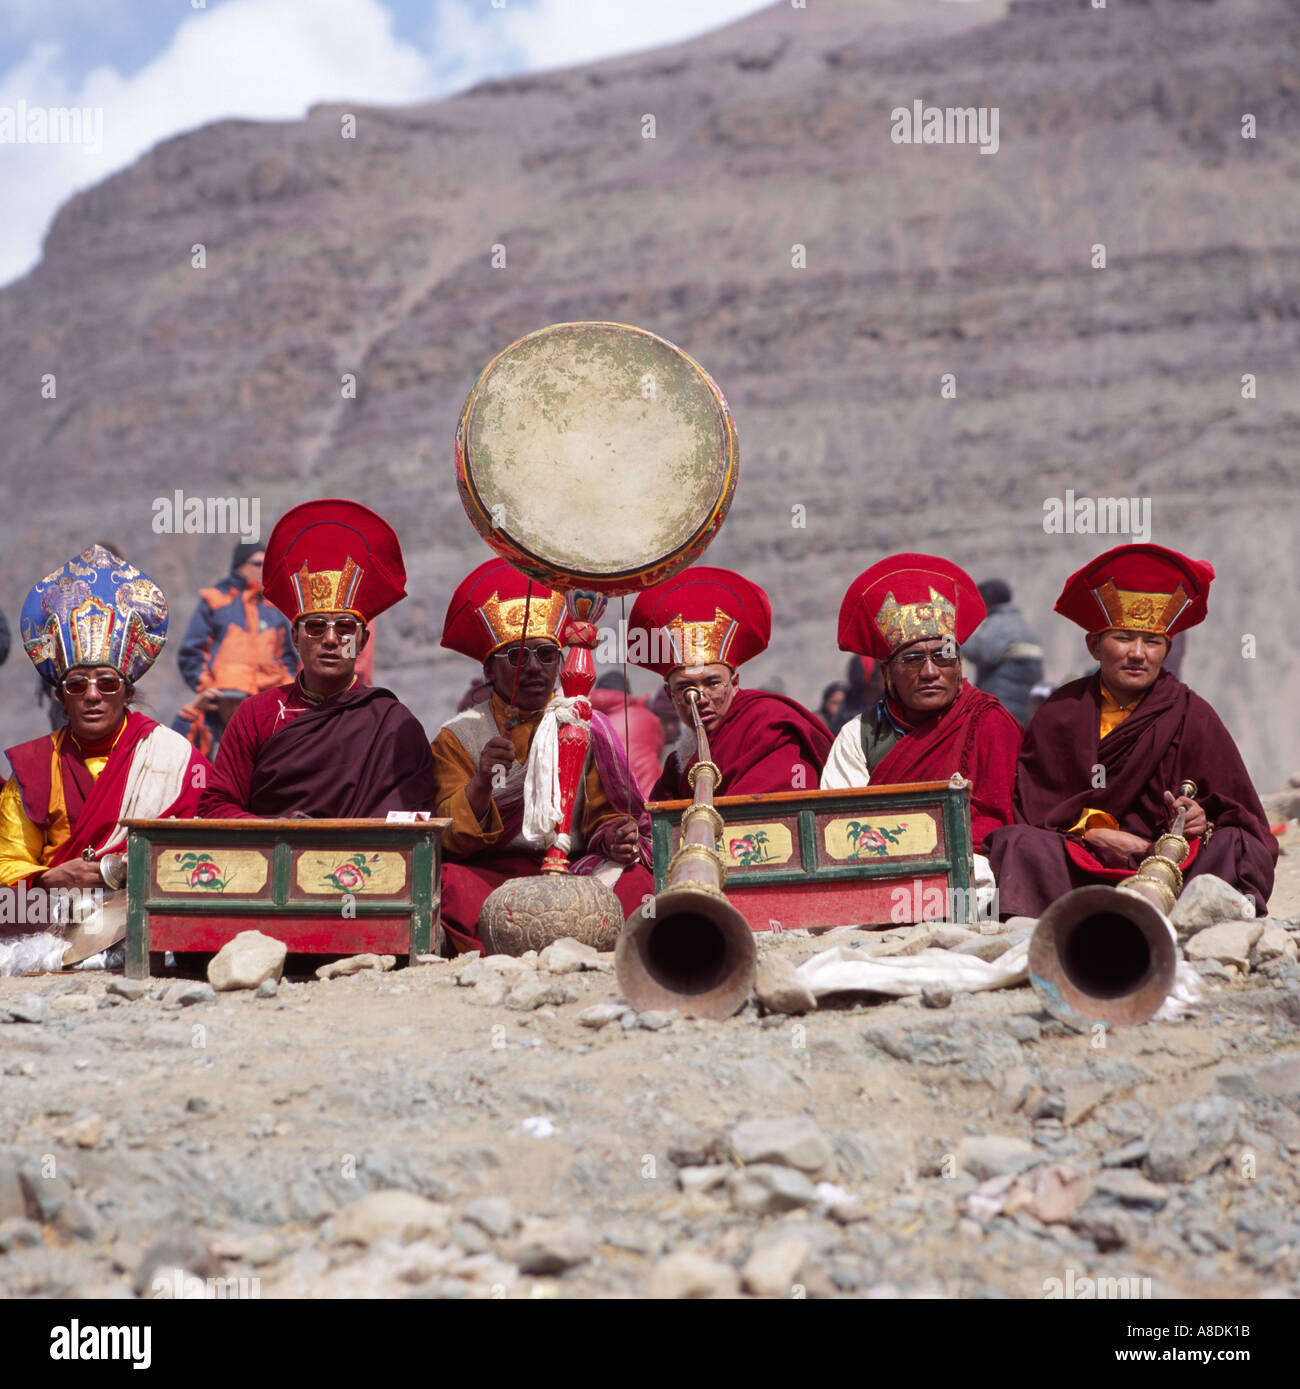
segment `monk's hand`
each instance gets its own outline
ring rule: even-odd
[[[498,787],[502,778],[508,774],[515,761],[515,752],[513,742],[509,737],[500,734],[490,739],[485,745],[480,755],[477,773],[475,779],[479,784],[490,792]]]
[[[1184,824],[1183,835],[1188,839],[1200,837],[1205,832],[1207,825],[1207,817],[1203,808],[1194,800],[1185,796],[1175,796],[1173,792],[1167,790],[1163,793],[1171,824],[1179,808],[1186,807],[1188,812]]]
[[[1088,829],[1083,837],[1087,843],[1108,847],[1120,853],[1141,856],[1147,854],[1150,848],[1150,842],[1136,835],[1117,829],[1102,827]]]
[[[608,831],[606,839],[606,850],[608,857],[621,864],[628,865],[635,863],[640,856],[640,838],[638,823],[630,817],[618,822]]]
[[[39,885],[46,889],[67,888],[76,888],[81,889],[104,886],[98,860],[87,861],[77,857],[46,871],[39,880]]]

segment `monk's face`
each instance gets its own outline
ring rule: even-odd
[[[962,677],[960,655],[951,639],[927,638],[907,645],[895,653],[886,664],[886,688],[909,723],[921,721],[934,717],[952,704],[958,696]]]
[[[562,648],[550,637],[532,637],[521,644],[512,643],[488,658],[484,665],[484,672],[498,696],[508,704],[512,701],[519,710],[530,712],[542,709],[549,703],[562,663]],[[516,669],[518,665],[518,687],[515,695]]]
[[[1155,682],[1169,649],[1168,639],[1161,635],[1131,630],[1113,629],[1097,634],[1088,634],[1087,641],[1089,653],[1100,663],[1102,683],[1121,704],[1146,693]]]
[[[368,629],[354,615],[339,613],[312,613],[296,620],[293,630],[294,643],[303,664],[301,676],[305,688],[317,695],[332,695],[347,689],[353,679],[357,657],[370,639]]]
[[[724,662],[677,668],[670,673],[666,682],[666,687],[683,727],[694,728],[690,707],[690,699],[686,691],[693,688],[699,692],[701,721],[706,733],[712,733],[729,710],[739,689],[738,673]]]
[[[79,666],[68,670],[59,688],[59,698],[68,715],[69,727],[79,742],[97,742],[113,735],[125,717],[131,689],[116,670],[107,666]]]

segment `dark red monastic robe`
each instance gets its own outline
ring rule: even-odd
[[[713,761],[722,773],[716,795],[725,796],[818,789],[822,769],[834,739],[822,721],[792,699],[765,691],[740,689],[717,728],[707,734]],[[685,775],[696,758],[679,768],[677,752],[671,753],[649,799],[653,801],[688,799],[694,794]]]
[[[1183,876],[1213,873],[1254,897],[1258,914],[1266,914],[1278,850],[1258,797],[1233,740],[1209,704],[1164,669],[1136,709],[1104,739],[1100,737],[1100,678],[1096,674],[1065,684],[1042,705],[1029,725],[1018,764],[1015,794],[1015,824],[991,835],[988,854],[998,885],[1000,914],[1036,916],[1070,889],[1098,881],[1115,881],[1134,871],[1140,860],[1066,834],[1086,808],[1107,811],[1123,830],[1151,841],[1170,824],[1162,792],[1176,792],[1184,778],[1197,783],[1197,799],[1215,829],[1209,840],[1195,840]]]
[[[225,731],[209,783],[198,808],[203,818],[283,818],[300,811],[314,818],[382,818],[391,810],[433,810],[433,764],[429,745],[419,721],[386,689],[360,685],[318,702],[306,698],[298,681],[254,695],[240,704]]]
[[[957,772],[971,783],[971,826],[974,851],[982,853],[989,833],[1013,821],[1013,792],[1017,760],[1023,734],[1020,725],[995,696],[988,695],[963,681],[956,700],[936,717],[911,727],[891,748],[871,772],[871,785],[878,787],[930,781],[946,781]]]

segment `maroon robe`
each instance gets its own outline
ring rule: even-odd
[[[892,747],[870,773],[873,787],[932,781],[946,781],[957,772],[971,783],[971,826],[974,851],[983,852],[987,836],[994,830],[1013,822],[1013,788],[1022,735],[1021,726],[996,697],[984,693],[963,680],[957,699],[936,717],[911,727]]]
[[[1163,669],[1136,709],[1105,738],[1100,738],[1100,677],[1095,674],[1063,685],[1041,706],[1028,727],[1017,770],[1014,824],[991,835],[988,854],[998,885],[1000,914],[1036,916],[1070,889],[1103,880],[1113,882],[1134,871],[1141,859],[1066,835],[1085,809],[1105,810],[1117,820],[1119,828],[1151,842],[1171,821],[1162,794],[1189,778],[1198,785],[1196,798],[1215,828],[1209,840],[1193,840],[1183,876],[1214,873],[1253,897],[1260,916],[1267,912],[1278,848],[1235,743],[1209,704]],[[1105,768],[1105,785],[1093,788],[1095,766]]]
[[[203,818],[284,818],[301,811],[313,818],[382,818],[391,810],[432,810],[433,766],[429,744],[418,720],[386,689],[360,685],[318,702],[307,699],[298,680],[291,685],[267,690],[242,702],[223,734],[212,776],[198,807]]]
[[[824,723],[795,701],[771,692],[740,689],[717,727],[707,734],[713,761],[722,774],[715,794],[725,796],[818,789],[822,769],[834,740]],[[696,760],[693,756],[685,767],[679,767],[675,750],[669,757],[649,799],[655,802],[692,798],[693,794],[686,773]]]

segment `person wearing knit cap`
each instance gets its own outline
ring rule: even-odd
[[[303,503],[287,512],[273,529],[265,550],[262,585],[267,599],[289,620],[302,669],[290,685],[266,689],[243,700],[228,724],[199,813],[206,818],[383,818],[390,811],[431,810],[432,764],[422,725],[391,691],[359,682],[356,663],[369,638],[368,623],[405,596],[405,569],[398,537],[383,519],[361,504],[339,498]]]
[[[1012,600],[1011,589],[1005,581],[997,578],[984,581],[977,587],[987,609],[986,617],[963,645],[963,659],[975,668],[974,685],[996,697],[1024,727],[1029,722],[1031,690],[1043,679],[1043,650],[1038,638]]]
[[[266,599],[261,586],[265,548],[261,542],[238,542],[233,549],[229,574],[210,588],[200,589],[200,601],[187,626],[177,655],[181,674],[198,698],[181,708],[171,726],[211,759],[216,756],[225,727],[244,697],[292,683],[298,666],[290,621]]]
[[[462,710],[444,724],[433,742],[435,814],[453,821],[445,832],[441,911],[444,930],[460,950],[481,949],[476,925],[487,895],[508,879],[539,874],[546,850],[557,840],[544,767],[553,763],[561,705],[555,691],[570,621],[564,596],[528,579],[499,557],[479,565],[456,589],[448,606],[441,644],[476,661],[491,690],[490,699]],[[578,787],[569,851],[571,872],[594,875],[614,892],[628,916],[653,894],[650,826],[639,788],[625,777],[625,752],[605,714],[593,709],[586,769]]]
[[[1037,915],[1072,888],[1129,877],[1180,808],[1188,809],[1184,832],[1190,846],[1182,877],[1212,873],[1253,898],[1258,915],[1266,915],[1278,848],[1234,741],[1210,706],[1163,667],[1171,637],[1205,620],[1213,567],[1154,544],[1124,544],[1098,557],[1068,579],[1054,610],[1085,629],[1087,649],[1100,670],[1062,686],[1046,699],[1029,725],[1017,770],[1014,823],[990,837],[989,854],[999,885],[1002,915]],[[1184,779],[1197,785],[1194,799],[1178,794]]]
[[[877,659],[884,676],[884,696],[840,730],[820,782],[823,790],[947,780],[958,773],[970,783],[971,832],[975,856],[974,882],[981,911],[992,909],[993,880],[983,850],[988,834],[1012,821],[1012,789],[1022,730],[995,697],[973,688],[962,676],[961,646],[986,615],[983,601],[968,574],[949,560],[929,555],[906,553],[887,557],[860,574],[848,588],[839,611],[839,648]]]
[[[627,647],[629,661],[661,676],[680,720],[681,733],[651,794],[651,801],[689,799],[693,794],[687,775],[697,756],[697,741],[686,691],[692,687],[700,693],[700,719],[721,778],[715,794],[726,796],[815,789],[833,738],[824,723],[800,704],[781,694],[740,688],[739,667],[765,650],[771,637],[771,607],[764,589],[739,575],[721,568],[694,566],[638,595],[628,620]]]
[[[136,683],[152,667],[164,647],[168,622],[166,597],[147,574],[102,546],[92,545],[32,587],[21,612],[20,632],[26,652],[67,713],[67,726],[7,751],[13,774],[0,790],[0,886],[34,891],[121,889],[109,857],[125,853],[124,818],[189,818],[195,814],[202,786],[210,772],[207,761],[180,736],[130,708]],[[110,935],[94,945],[96,953],[122,937]],[[84,958],[74,947],[65,964]],[[29,901],[23,915],[33,921]],[[0,935],[13,934],[0,923]]]

